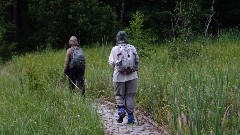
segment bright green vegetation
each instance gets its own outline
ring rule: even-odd
[[[171,134],[173,134],[177,132],[183,134],[228,134],[240,134],[240,73],[240,43],[238,39],[225,38],[225,41],[221,38],[217,41],[210,41],[203,46],[198,42],[190,43],[191,46],[201,48],[203,50],[191,58],[185,57],[176,62],[171,59],[167,48],[168,46],[157,47],[153,46],[145,48],[145,50],[138,49],[140,57],[139,78],[139,87],[136,100],[137,106],[143,108],[149,112],[157,122],[166,124]],[[90,89],[89,93],[98,97],[102,95],[109,100],[114,101],[113,89],[111,79],[111,69],[108,63],[108,56],[112,47],[99,46],[99,47],[92,49],[85,49],[88,56],[88,67],[87,78]]]
[[[70,93],[68,89],[68,82],[63,77],[63,63],[65,55],[65,51],[54,52],[52,51],[47,51],[45,52],[32,54],[28,54],[22,57],[16,57],[10,62],[1,68],[0,75],[0,134],[14,134],[23,135],[30,134],[28,135],[37,134],[41,135],[46,134],[64,134],[71,135],[75,134],[78,135],[82,134],[84,135],[89,134],[91,135],[104,134],[103,126],[95,108],[93,108],[89,98],[83,100],[80,93]]]
[[[238,38],[227,38],[223,37],[215,41],[209,41],[203,46],[198,42],[188,43],[194,48],[200,48],[202,50],[190,57],[181,57],[175,62],[170,55],[168,45],[146,47],[144,50],[138,49],[140,57],[139,78],[139,86],[136,100],[138,109],[140,107],[149,112],[158,123],[164,123],[171,134],[179,133],[184,134],[218,134],[240,134],[240,85],[240,43]],[[40,53],[28,54],[22,57],[16,57],[1,69],[0,80],[0,129],[1,133],[6,134],[14,133],[19,134],[103,134],[103,127],[98,116],[88,100],[82,101],[79,93],[74,94],[70,93],[67,87],[67,83],[62,74],[63,70],[63,63],[65,55],[65,50],[63,51],[48,51]],[[115,100],[112,83],[112,72],[111,68],[108,64],[108,57],[112,47],[108,45],[95,45],[95,47],[84,48],[87,63],[86,76],[86,97],[98,98],[103,97],[108,100],[115,102]]]

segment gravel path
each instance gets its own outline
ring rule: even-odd
[[[118,118],[116,105],[113,103],[105,101],[101,101],[101,104],[98,105],[98,111],[102,117],[104,126],[105,126],[105,133],[108,135],[167,135],[169,134],[162,129],[164,129],[163,126],[159,126],[155,123],[149,118],[143,115],[144,114],[136,110],[134,115],[136,120],[135,124],[126,124],[127,122],[127,115],[124,119],[123,123],[117,123],[116,119]]]

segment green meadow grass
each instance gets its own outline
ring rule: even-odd
[[[0,134],[16,134],[20,135],[33,134],[67,134],[71,135],[75,134],[77,135],[82,134],[84,135],[89,134],[93,135],[100,134],[104,134],[103,127],[101,120],[97,113],[96,109],[92,106],[92,102],[89,98],[83,100],[80,93],[70,93],[67,80],[63,77],[63,63],[65,55],[65,50],[56,52],[52,51],[40,52],[42,53],[27,54],[24,56],[14,58],[3,67],[1,69],[0,80]]]
[[[142,50],[138,48],[140,58],[139,73],[139,86],[136,101],[136,107],[143,109],[150,113],[154,120],[161,124],[167,125],[167,129],[170,134],[190,134],[194,135],[211,134],[234,134],[236,135],[240,133],[240,74],[240,45],[239,39],[229,38],[224,37],[217,40],[208,41],[203,47],[199,42],[190,43],[191,46],[202,47],[202,51],[199,56],[181,60],[177,62],[171,59],[168,49],[168,45],[158,46],[150,46]],[[90,106],[91,100],[83,102],[80,93],[73,94],[69,93],[66,80],[63,75],[63,65],[65,54],[65,49],[58,51],[48,51],[39,53],[29,54],[20,57],[16,57],[10,62],[1,68],[0,97],[0,132],[6,134],[103,134],[103,127],[97,114],[95,109]],[[112,70],[108,63],[108,59],[112,46],[103,44],[99,44],[92,47],[84,47],[87,65],[85,77],[86,77],[86,96],[93,98],[104,98],[107,100],[115,102],[112,80]]]
[[[171,134],[177,133],[182,134],[207,134],[240,134],[240,90],[240,74],[239,76],[240,68],[240,42],[236,39],[226,41],[219,38],[219,41],[211,42],[202,47],[202,51],[199,56],[195,56],[191,58],[181,60],[177,63],[170,58],[167,46],[152,46],[140,51],[139,80],[139,86],[137,96],[136,98],[137,106],[144,109],[149,112],[157,123],[167,125],[168,129]],[[94,48],[85,48],[85,52],[87,56],[87,76],[89,87],[90,87],[89,92],[94,97],[103,97],[111,101],[115,102],[113,88],[111,80],[112,73],[111,68],[108,64],[108,59],[111,49],[109,46],[100,45]],[[202,45],[198,42],[190,43],[190,44],[197,47]]]

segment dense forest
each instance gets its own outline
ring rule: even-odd
[[[183,37],[188,39],[200,36],[211,37],[216,37],[224,30],[232,29],[236,30],[240,30],[240,0],[234,0],[229,1],[223,0],[144,0],[146,1],[138,0],[16,0],[2,0],[0,3],[0,49],[1,59],[5,59],[15,54],[42,49],[47,47],[56,48],[65,48],[68,38],[72,35],[76,35],[80,40],[82,45],[87,45],[105,41],[113,41],[115,35],[118,30],[123,29],[128,30],[131,38],[137,38],[150,39],[144,37],[147,36],[151,38],[153,42],[158,43]],[[135,23],[131,20],[135,19]]]

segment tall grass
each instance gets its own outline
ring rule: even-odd
[[[213,40],[202,47],[201,55],[176,62],[171,59],[168,50],[168,46],[152,46],[140,52],[139,83],[138,93],[136,98],[137,106],[141,106],[149,112],[158,123],[165,123],[168,127],[171,134],[177,133],[182,134],[240,134],[240,90],[240,82],[239,78],[240,66],[240,53],[239,55],[240,48],[239,39],[235,38],[228,38],[224,40],[224,36],[217,40]],[[107,60],[111,50],[111,47],[98,45],[100,46],[93,49],[87,49],[86,52],[88,60],[88,68],[87,77],[90,83],[91,94],[98,97],[103,96],[114,102],[113,88],[110,80],[112,72]],[[198,47],[202,44],[199,42],[193,42],[192,45]]]
[[[107,45],[104,45],[98,44],[93,48],[85,48],[86,62],[86,79],[88,83],[87,90],[86,90],[90,97],[91,96],[96,97],[98,98],[103,97],[111,101],[116,101],[113,99],[115,99],[112,87],[113,87],[112,78],[112,69],[108,64],[108,57],[110,53],[111,49],[111,47]]]
[[[0,134],[53,134],[90,134],[94,135],[99,134],[104,134],[103,127],[100,118],[91,104],[91,100],[87,98],[88,99],[83,100],[80,93],[70,93],[68,87],[68,83],[63,76],[63,63],[65,55],[65,51],[60,51],[56,52],[52,51],[46,51],[46,52],[30,54],[20,57],[14,57],[13,60],[1,68],[0,80]]]
[[[240,46],[237,44],[227,44],[223,45],[215,45],[210,47],[206,46],[205,48],[205,56],[175,63],[165,63],[169,60],[167,56],[161,58],[163,60],[157,59],[157,58],[162,51],[157,49],[157,53],[152,53],[151,58],[143,58],[142,64],[143,68],[141,67],[139,72],[140,76],[140,84],[138,98],[139,102],[152,113],[155,119],[159,122],[167,121],[165,118],[170,115],[169,125],[173,125],[171,131],[175,131],[184,134],[233,134],[239,132],[239,87],[239,69],[240,54],[239,56]],[[182,120],[186,117],[187,120]]]
[[[240,49],[239,38],[232,38],[225,35],[217,40],[213,40],[202,47],[202,51],[200,56],[188,57],[177,62],[172,60],[168,50],[168,45],[164,46],[150,46],[142,50],[138,48],[140,58],[139,73],[139,86],[136,99],[137,107],[141,106],[151,114],[155,121],[161,124],[164,123],[168,127],[170,134],[217,134],[240,134],[240,74]],[[68,134],[103,134],[103,129],[100,120],[92,107],[87,102],[83,102],[78,94],[69,94],[66,85],[61,85],[63,61],[65,55],[65,51],[59,51],[57,52],[48,52],[36,54],[29,54],[23,57],[18,57],[1,69],[0,84],[1,91],[0,100],[0,123],[0,131],[6,134],[10,133],[25,134]],[[87,63],[86,74],[86,97],[103,98],[115,102],[114,92],[112,82],[112,70],[108,63],[108,58],[112,47],[104,44],[99,44],[93,47],[84,48]],[[197,47],[201,45],[198,41],[190,44]]]

